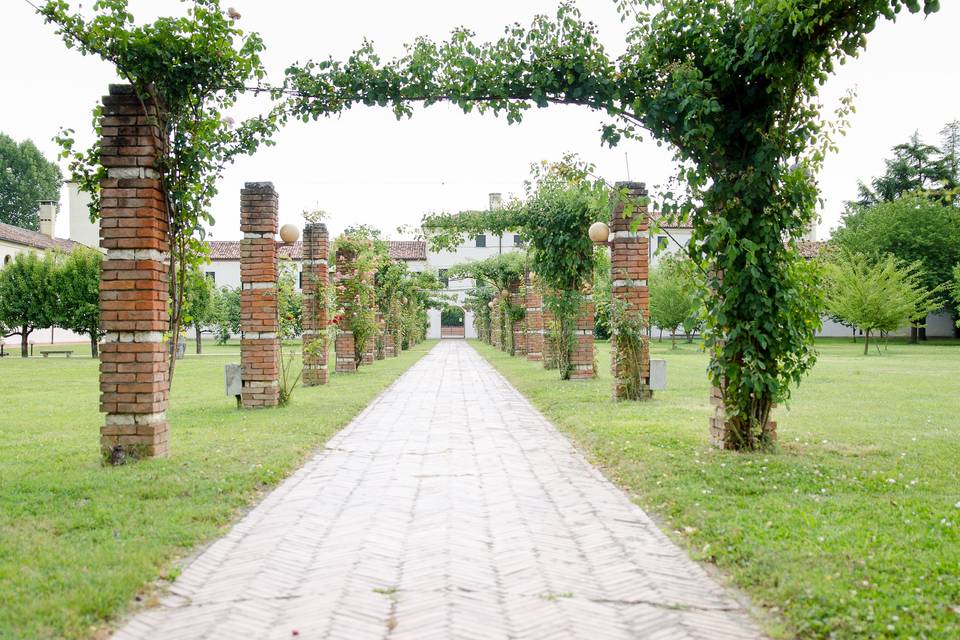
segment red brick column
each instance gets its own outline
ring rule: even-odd
[[[512,355],[526,355],[525,317],[512,323],[511,329],[513,336],[513,351]],[[524,288],[519,281],[510,286],[510,302],[512,306],[525,309],[526,305],[526,297]]]
[[[168,349],[162,338],[168,327],[168,263],[170,247],[164,188],[155,167],[164,144],[155,103],[149,100],[142,104],[130,85],[110,85],[109,95],[104,96],[101,120],[102,163],[108,175],[100,181],[101,195],[100,245],[106,252],[101,268],[100,287],[101,328],[106,332],[100,352],[100,411],[106,413],[105,424],[101,428],[101,449],[105,457],[119,458],[123,453],[133,457],[164,456],[168,450]]]
[[[624,217],[625,203],[618,201],[612,216],[610,227],[611,267],[612,291],[614,299],[626,303],[626,314],[642,314],[645,320],[649,320],[649,291],[648,287],[649,265],[649,248],[647,208],[646,204],[636,205],[630,217]],[[649,386],[650,367],[649,352],[646,348],[642,356],[640,397],[628,398],[628,386],[624,381],[628,374],[618,369],[616,356],[612,358],[613,394],[614,400],[627,399],[644,400],[652,396]],[[634,182],[620,182],[616,184],[617,190],[626,189],[630,200],[644,202],[647,194],[645,184]],[[616,348],[616,334],[610,339],[614,355]]]
[[[377,325],[378,329],[377,336],[377,341],[379,341],[375,356],[377,360],[382,360],[386,358],[386,338],[387,332],[386,321],[382,313],[377,312]]]
[[[527,272],[525,279],[526,339],[526,356],[528,361],[538,361],[542,360],[543,338],[543,323],[542,298],[534,283],[532,274]]]
[[[712,445],[722,449],[736,449],[736,443],[728,423],[728,418],[723,400],[723,391],[721,387],[711,386],[711,403],[713,407],[714,415],[709,419],[710,441]],[[770,443],[775,442],[777,438],[777,423],[769,419],[764,429],[764,431]],[[722,341],[716,345],[717,349],[722,348]],[[726,385],[726,379],[721,380],[721,385]],[[775,404],[771,409],[771,415],[772,409],[777,408]]]
[[[398,357],[399,354],[397,352],[395,339],[394,335],[388,331],[385,335],[384,339],[385,343],[384,351],[387,358]]]
[[[556,369],[558,365],[555,352],[554,344],[551,339],[551,335],[555,318],[554,314],[550,311],[545,302],[541,296],[541,319],[543,328],[542,339],[542,356],[541,360],[544,369]]]
[[[587,296],[581,306],[575,329],[576,347],[572,353],[570,359],[571,369],[570,380],[585,379],[591,379],[595,377],[594,362],[594,344],[593,340],[594,322],[594,309],[592,296]]]
[[[327,384],[329,373],[327,364],[328,350],[327,330],[328,324],[327,294],[328,290],[328,262],[329,236],[325,223],[311,223],[304,226],[302,266],[304,276],[302,285],[303,301],[303,386],[313,386]]]
[[[354,334],[342,326],[335,341],[336,373],[345,373],[356,372],[357,368],[356,363],[355,343]],[[353,252],[343,249],[338,249],[336,256],[335,282],[339,283],[353,276],[355,256]],[[338,292],[338,302],[340,307],[348,310],[353,301],[345,299],[343,295]]]
[[[244,235],[241,245],[241,325],[243,333],[241,348],[242,406],[246,408],[277,406],[279,398],[279,383],[278,292],[277,288],[278,274],[276,233],[278,224],[278,196],[272,183],[266,182],[246,183],[241,192],[241,230]]]
[[[497,294],[493,299],[493,306],[491,310],[491,345],[499,349],[503,349],[502,340],[502,324],[501,294]]]

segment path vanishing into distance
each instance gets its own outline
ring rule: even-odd
[[[310,460],[229,531],[188,564],[158,606],[138,612],[116,635],[116,639],[230,638],[366,639],[537,638],[751,639],[763,637],[742,606],[656,527],[647,515],[594,469],[563,436],[465,341],[445,339],[422,358]]]

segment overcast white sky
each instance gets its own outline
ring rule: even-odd
[[[598,130],[602,117],[583,108],[559,107],[531,111],[519,126],[491,116],[465,115],[447,106],[435,106],[399,123],[387,109],[358,108],[338,118],[309,124],[293,123],[280,133],[277,145],[239,162],[225,173],[215,207],[215,239],[239,238],[239,190],[245,181],[273,181],[280,193],[281,223],[301,223],[300,211],[320,207],[333,214],[328,223],[334,233],[355,222],[372,223],[397,238],[396,226],[417,223],[424,212],[485,207],[488,192],[520,193],[531,162],[556,159],[570,150],[595,163],[609,181],[626,179],[628,157],[631,179],[659,185],[674,172],[669,154],[651,141],[626,143],[612,150],[601,147]],[[830,111],[847,89],[857,88],[857,110],[847,137],[840,140],[840,153],[830,158],[820,179],[825,204],[819,236],[837,225],[844,201],[856,196],[856,181],[879,174],[892,146],[906,139],[916,128],[928,142],[938,142],[938,132],[949,119],[960,118],[960,3],[948,2],[930,19],[904,14],[896,24],[883,23],[870,37],[866,53],[841,68],[822,93]],[[385,58],[401,52],[402,45],[421,33],[440,39],[459,24],[471,27],[483,38],[496,38],[508,22],[527,23],[533,14],[553,11],[557,0],[435,0],[323,2],[300,0],[234,0],[244,29],[259,31],[268,46],[265,58],[272,79],[279,81],[288,63],[332,55],[343,58],[368,36]],[[0,25],[0,58],[3,62],[3,97],[0,101],[0,130],[16,139],[31,138],[51,159],[57,151],[51,139],[61,125],[89,133],[89,112],[115,78],[109,65],[67,49],[24,0],[5,0]],[[585,16],[597,22],[608,50],[619,53],[624,32],[610,0],[579,0]],[[134,13],[145,16],[179,10],[176,0],[133,0]],[[67,236],[66,216],[61,216],[57,234]]]

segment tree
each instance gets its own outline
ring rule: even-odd
[[[186,282],[189,270],[205,261],[206,249],[203,240],[205,226],[214,224],[211,203],[218,191],[217,183],[225,168],[239,156],[253,154],[261,145],[270,144],[283,114],[278,110],[234,124],[224,113],[233,107],[247,88],[266,77],[260,55],[265,47],[258,34],[240,30],[235,23],[241,16],[234,10],[222,11],[218,0],[191,0],[189,10],[177,17],[160,17],[151,23],[137,24],[126,0],[106,0],[93,3],[92,11],[73,12],[68,0],[47,0],[37,9],[47,22],[53,23],[67,47],[98,56],[114,65],[117,74],[131,85],[144,105],[153,100],[157,106],[162,143],[156,163],[165,192],[170,231],[169,280],[171,302],[170,335],[180,336],[183,319]],[[57,139],[81,189],[91,194],[91,215],[99,216],[99,183],[107,174],[101,163],[100,139],[88,149],[76,151],[73,129],[62,130]],[[169,373],[171,385],[177,360],[171,357]],[[95,129],[100,110],[97,106],[93,113]]]
[[[7,135],[0,133],[0,222],[36,231],[39,227],[38,209],[40,200],[51,200],[58,201],[63,180],[59,167],[54,163],[47,160],[31,140],[25,140],[19,144]]]
[[[829,312],[864,332],[864,355],[868,353],[871,332],[890,333],[938,308],[942,302],[937,298],[943,287],[931,291],[924,287],[920,276],[921,266],[918,262],[906,263],[891,255],[874,262],[862,254],[840,251],[825,264],[826,288],[825,303]]]
[[[958,263],[953,270],[953,279],[951,293],[953,299],[958,308],[960,308],[960,263]],[[960,317],[956,321],[956,326],[960,329]]]
[[[103,257],[99,251],[86,247],[76,247],[55,272],[55,279],[57,299],[56,325],[75,332],[88,335],[90,340],[92,358],[98,357],[98,343],[103,334],[100,328],[100,267]]]
[[[213,322],[215,313],[214,302],[216,288],[211,280],[198,268],[194,267],[188,272],[185,285],[184,304],[184,322],[188,325],[193,325],[195,332],[195,346],[197,355],[202,353],[202,328]]]
[[[528,108],[571,103],[606,112],[616,120],[602,128],[602,139],[611,144],[639,136],[641,128],[674,148],[683,194],[664,193],[669,209],[694,222],[689,252],[713,274],[707,286],[705,341],[712,354],[709,374],[722,394],[732,446],[751,449],[769,442],[769,415],[774,404],[783,400],[815,363],[814,338],[819,320],[810,302],[817,294],[792,240],[801,236],[816,212],[817,190],[813,180],[838,128],[822,122],[816,93],[839,62],[860,52],[879,19],[894,19],[901,8],[920,11],[920,0],[863,0],[748,2],[721,0],[670,0],[642,2],[618,2],[622,19],[637,21],[626,37],[625,52],[614,61],[601,45],[595,29],[571,4],[562,4],[554,17],[537,16],[528,30],[513,24],[496,43],[478,43],[468,29],[458,29],[446,43],[417,38],[402,57],[383,63],[368,42],[342,62],[331,59],[291,66],[286,73],[293,114],[306,119],[339,113],[356,104],[391,106],[398,117],[412,115],[414,105],[451,101],[463,110],[505,114],[510,122],[520,121]],[[939,0],[923,0],[924,13],[937,12]],[[850,108],[847,102],[837,118],[841,127]]]
[[[278,289],[278,309],[280,333],[281,339],[293,339],[302,335],[302,314],[303,310],[302,295],[296,288],[297,268],[290,259],[282,259],[279,264]]]
[[[905,263],[919,262],[918,276],[926,290],[933,290],[948,284],[952,278],[952,269],[960,260],[960,208],[944,205],[921,196],[913,195],[867,208],[856,207],[845,212],[842,225],[831,238],[831,244],[850,252],[859,253],[876,258],[889,253]],[[948,306],[955,314],[957,308],[945,300]]]
[[[869,187],[861,181],[858,186],[859,196],[856,204],[867,207],[883,202],[891,202],[908,193],[919,191],[936,194],[956,187],[956,169],[948,155],[936,146],[924,143],[920,138],[918,132],[914,132],[909,141],[893,146],[894,158],[885,160],[886,169],[884,175],[874,178]]]
[[[232,335],[241,334],[241,308],[240,301],[241,297],[239,288],[222,287],[214,292],[212,322],[215,328],[216,337],[218,344],[226,344]]]
[[[29,336],[35,330],[53,326],[56,321],[58,305],[55,280],[57,268],[53,254],[48,253],[41,258],[32,252],[18,254],[13,261],[0,270],[0,325],[8,328],[7,336],[18,334],[21,338],[21,357],[29,357]]]
[[[697,313],[699,304],[690,271],[691,266],[674,256],[665,256],[649,275],[650,322],[661,330],[666,329],[671,332],[672,348],[676,349],[676,333],[678,328],[688,323]]]

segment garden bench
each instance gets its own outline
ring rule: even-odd
[[[39,353],[45,358],[52,354],[62,354],[68,358],[72,356],[73,350],[71,349],[66,349],[62,350],[43,350]]]

